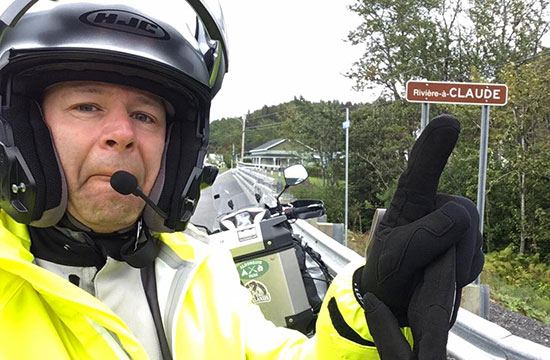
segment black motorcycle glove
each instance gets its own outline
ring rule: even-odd
[[[455,244],[461,249],[460,257],[466,248],[470,253],[465,256],[466,260],[458,260],[461,268],[463,262],[469,262],[471,266],[464,266],[469,273],[472,266],[473,254],[480,252],[477,243],[481,238],[476,236],[477,228],[477,221],[471,219],[471,207],[465,208],[462,201],[454,201],[452,197],[437,195],[437,189],[441,173],[458,139],[460,128],[459,120],[449,115],[442,115],[433,119],[424,130],[411,151],[407,168],[401,176],[390,206],[380,224],[359,281],[359,290],[361,294],[372,293],[388,307],[396,317],[400,326],[408,326],[407,311],[412,294],[422,278],[423,269]],[[472,276],[461,276],[461,279],[468,279]],[[465,241],[465,245],[460,245],[460,241]],[[465,280],[460,283],[465,284]]]
[[[458,196],[445,194],[437,194],[436,199],[436,209],[448,202],[455,202],[463,206],[470,216],[470,225],[464,234],[462,239],[455,245],[456,249],[456,287],[455,308],[453,312],[453,317],[451,321],[451,325],[455,323],[458,308],[461,302],[462,288],[476,279],[481,272],[484,262],[484,256],[482,250],[482,236],[479,230],[479,214],[475,204],[470,200],[466,198]]]
[[[398,322],[392,312],[373,293],[367,293],[364,297],[365,314],[367,323],[377,349],[382,360],[435,360],[446,359],[446,346],[453,312],[456,286],[456,258],[455,247],[453,246],[424,270],[419,284],[413,294],[408,310],[408,319],[412,330],[414,341],[413,352],[400,330]]]

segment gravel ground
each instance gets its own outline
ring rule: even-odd
[[[490,302],[489,319],[491,322],[495,323],[509,331],[514,335],[548,347],[550,347],[550,325],[530,318],[518,313],[509,310],[491,300]],[[447,360],[456,360],[451,357],[447,357]]]
[[[492,301],[490,303],[489,320],[510,331],[512,334],[545,346],[550,347],[550,324],[546,324],[542,322],[534,320],[521,314],[511,311]]]

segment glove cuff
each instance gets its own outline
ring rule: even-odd
[[[363,270],[364,266],[361,267],[355,270],[352,277],[352,286],[353,292],[357,301],[361,307],[362,308],[364,309],[364,305],[363,294],[362,294],[360,289],[361,277]]]

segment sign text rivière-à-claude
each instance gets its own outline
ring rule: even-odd
[[[460,104],[481,105],[502,106],[507,103],[508,88],[505,84],[470,83],[450,82],[419,81],[409,80],[406,85],[406,99],[411,102],[430,103],[445,103]]]

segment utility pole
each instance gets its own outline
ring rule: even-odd
[[[346,108],[346,121],[342,125],[346,132],[345,153],[346,153],[345,162],[345,213],[344,244],[347,248],[348,244],[348,188],[349,152],[349,130],[350,126],[349,113],[349,108]]]
[[[244,162],[244,156],[245,138],[245,129],[246,119],[246,115],[243,115],[242,118],[242,134],[241,153],[241,157],[240,161],[243,162]]]
[[[231,163],[231,169],[233,169],[233,163],[235,155],[235,146],[233,142],[232,146],[232,150]]]

